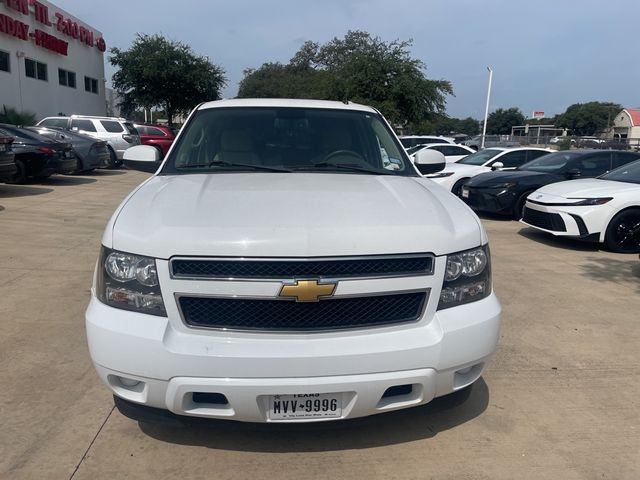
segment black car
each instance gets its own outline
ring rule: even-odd
[[[70,143],[64,143],[49,139],[32,131],[12,125],[0,124],[0,135],[7,135],[15,137],[12,147],[15,155],[16,173],[10,176],[5,176],[4,180],[10,183],[23,183],[30,177],[41,179],[46,178],[55,173],[71,173],[77,169],[77,160]]]
[[[12,147],[12,142],[14,141],[14,137],[10,136],[0,136],[0,178],[6,178],[15,175],[17,170],[15,162],[15,156]]]
[[[512,216],[516,219],[521,219],[528,194],[545,185],[571,179],[596,177],[630,162],[640,159],[640,153],[609,150],[575,150],[550,153],[510,171],[499,171],[483,173],[472,178],[461,188],[461,197],[473,210]]]
[[[106,141],[101,140],[90,136],[68,131],[53,129],[42,127],[26,127],[26,129],[56,141],[71,143],[75,154],[77,158],[77,163],[76,172],[87,172],[98,168],[102,168],[108,166],[110,162],[110,153]]]

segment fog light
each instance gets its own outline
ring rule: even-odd
[[[457,371],[456,373],[461,374],[459,375],[464,375],[468,373],[472,370],[473,367],[468,367]]]
[[[128,388],[132,388],[140,384],[140,381],[132,379],[121,377],[119,377],[119,381],[123,386]]]

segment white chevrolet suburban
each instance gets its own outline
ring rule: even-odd
[[[123,414],[138,420],[173,420],[199,417],[257,422],[304,422],[355,418],[415,406],[468,387],[480,377],[495,348],[499,333],[501,306],[492,290],[490,258],[486,234],[476,215],[459,199],[420,175],[445,168],[442,153],[426,149],[417,154],[414,166],[384,118],[375,109],[350,103],[305,100],[237,99],[203,103],[193,111],[161,165],[154,147],[136,146],[125,151],[126,166],[156,173],[134,190],[116,210],[105,230],[86,319],[88,342],[94,366]]]

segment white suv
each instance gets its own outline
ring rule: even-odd
[[[86,317],[86,328],[91,358],[100,377],[111,390],[120,412],[135,419],[200,417],[258,422],[298,422],[335,420],[370,415],[418,405],[469,386],[480,377],[498,342],[501,308],[492,288],[488,238],[478,218],[463,202],[419,174],[381,113],[367,106],[338,102],[276,99],[234,99],[202,104],[191,114],[159,169],[157,150],[149,146],[132,147],[124,154],[127,167],[158,171],[134,190],[117,209],[105,230]],[[427,173],[444,168],[444,155],[432,149],[418,152],[414,163]]]
[[[110,158],[109,167],[115,167],[121,164],[125,150],[132,146],[140,145],[140,137],[132,122],[127,121],[123,118],[94,116],[73,115],[69,117],[60,116],[58,117],[47,117],[37,123],[37,126],[62,129],[73,131],[91,136],[107,142],[110,153]]]

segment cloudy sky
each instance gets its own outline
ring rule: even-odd
[[[244,68],[255,68],[268,61],[287,62],[305,40],[323,43],[350,30],[365,30],[387,41],[413,39],[412,56],[425,62],[427,77],[452,81],[455,95],[447,100],[447,113],[455,117],[483,117],[486,98],[489,65],[494,69],[491,109],[517,107],[527,115],[538,109],[550,115],[563,112],[569,104],[595,100],[616,102],[628,107],[640,107],[640,60],[638,56],[640,15],[640,0],[534,0],[179,0],[112,0],[105,2],[78,0],[52,0],[56,4],[104,33],[108,47],[128,48],[137,32],[148,34],[158,33],[191,45],[196,53],[207,56],[226,70],[228,84],[223,93],[226,98],[235,96]],[[107,78],[114,70],[107,64]]]

